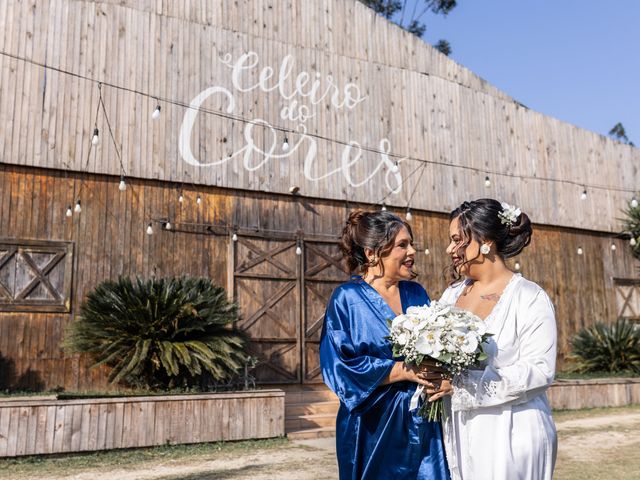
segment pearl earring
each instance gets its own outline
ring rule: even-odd
[[[489,254],[491,249],[489,244],[484,243],[480,248],[480,254],[481,252],[484,256],[485,255]]]

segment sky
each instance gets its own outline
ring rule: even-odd
[[[458,6],[446,17],[428,13],[422,18],[428,27],[423,37],[429,43],[434,44],[441,38],[447,39],[452,45],[451,58],[531,109],[588,130],[606,135],[617,122],[622,123],[630,140],[640,147],[640,0],[458,0]],[[422,0],[407,0],[405,17],[411,15],[413,2]]]

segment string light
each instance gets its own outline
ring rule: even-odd
[[[487,188],[491,186],[491,181],[489,177],[490,176],[485,176],[485,179],[484,184],[486,188],[487,186]]]
[[[299,243],[296,247],[295,254],[299,256],[302,255],[302,249]]]
[[[386,204],[383,202],[381,207],[381,211],[386,211],[387,209]]]
[[[238,237],[236,233],[234,232],[232,236],[232,240],[233,242],[237,242],[238,241]]]
[[[157,101],[157,97],[149,93],[115,84],[99,82],[92,78],[73,72],[52,66],[24,57],[0,51],[0,55],[24,62],[42,68],[96,83],[100,87],[104,85],[118,90],[125,91],[153,99]],[[522,179],[527,179],[564,184],[579,185],[577,182],[570,180],[542,177],[535,175],[518,175],[500,171],[490,172],[500,176]],[[405,159],[412,160],[425,165],[438,165],[482,173],[482,170],[468,165],[454,164],[411,157]],[[197,110],[204,113],[235,121],[255,124],[255,122],[240,116],[232,115],[198,106]],[[308,132],[308,136],[342,145],[349,146],[348,142]],[[589,185],[589,188],[623,192],[633,192],[633,190],[612,186]],[[187,108],[195,108],[183,102],[169,98],[162,101],[175,105]],[[362,146],[362,150],[377,154],[384,153],[392,157],[398,156],[370,147]],[[283,127],[273,126],[276,130],[284,132],[289,131]]]
[[[585,188],[581,194],[581,200],[586,200],[587,198],[587,191]]]
[[[71,206],[69,205],[66,211],[66,215],[67,217],[71,217],[73,213]]]
[[[292,185],[289,189],[289,193],[293,195],[297,194],[299,192],[300,188],[298,186],[294,185]]]
[[[153,235],[154,231],[153,230],[152,223],[149,223],[146,230],[146,234],[149,235]]]
[[[391,168],[391,170],[393,173],[397,173],[399,170],[399,166],[397,161],[396,161]]]
[[[412,221],[413,216],[412,215],[411,210],[408,208],[407,207],[406,215],[405,217],[408,222]]]
[[[91,142],[93,146],[97,146],[100,142],[99,132],[98,128],[94,128],[93,134]]]
[[[75,206],[74,211],[77,213],[81,213],[82,209],[81,207],[81,203],[80,199],[78,199]]]
[[[611,248],[612,251],[616,251],[617,248],[615,244],[613,243],[612,243],[610,248]]]
[[[636,198],[635,194],[630,202],[630,206],[633,208],[637,208],[639,204],[637,197]]]
[[[178,199],[178,200],[181,204],[184,200],[184,197],[182,192],[180,192]]]
[[[426,249],[425,247],[424,254],[426,255],[430,255],[430,251],[428,247]]]
[[[196,203],[199,204],[200,204],[202,200],[201,201],[201,196],[198,194],[196,198]]]
[[[152,118],[153,120],[157,120],[160,118],[161,114],[161,106],[158,104],[152,114]]]
[[[637,245],[637,241],[635,237],[632,236],[629,242],[629,244],[633,247],[635,247]]]
[[[514,269],[517,271],[520,271],[521,267],[521,265],[519,261],[516,261],[514,265]]]
[[[285,137],[282,146],[282,150],[286,152],[287,151],[288,151],[290,147],[288,141],[287,137]]]
[[[172,226],[169,220],[166,220],[168,221],[164,224],[164,228],[167,230],[171,230]]]
[[[119,190],[122,191],[122,192],[126,190],[126,186],[125,179],[123,175],[121,175],[119,186]]]
[[[577,254],[579,255],[583,255],[583,251],[582,247],[578,247],[577,250]]]

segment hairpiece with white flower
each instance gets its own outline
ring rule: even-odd
[[[502,211],[498,213],[501,223],[506,225],[510,227],[517,222],[518,218],[521,214],[521,209],[516,207],[508,204],[509,203],[501,202]]]

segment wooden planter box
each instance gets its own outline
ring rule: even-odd
[[[556,380],[548,391],[548,396],[552,409],[573,409],[622,406],[640,403],[640,378],[604,378],[602,379],[580,380]]]
[[[284,407],[285,393],[280,390],[259,390],[247,392],[212,393],[211,394],[104,398],[64,400],[38,398],[0,401],[0,458],[24,455],[61,453],[151,446],[167,444],[182,444],[228,440],[254,439],[284,436]]]

